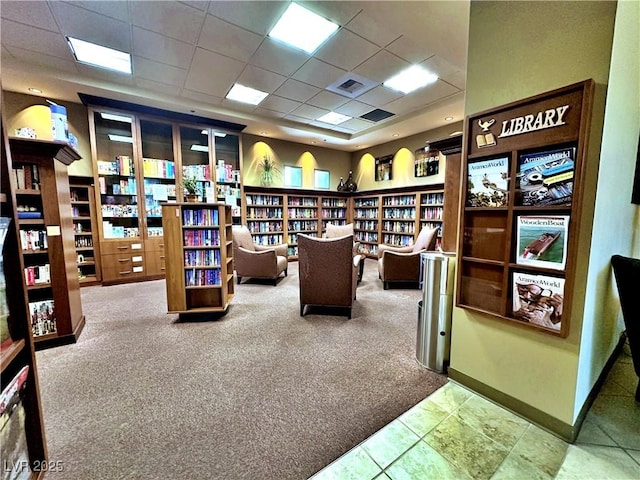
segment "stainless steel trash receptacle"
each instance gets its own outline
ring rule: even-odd
[[[416,349],[416,358],[421,365],[431,370],[441,373],[445,371],[449,358],[454,277],[455,261],[455,254],[446,252],[429,252],[421,254],[423,281],[423,298],[419,303],[419,309]]]

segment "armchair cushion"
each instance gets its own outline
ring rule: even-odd
[[[341,237],[347,235],[354,235],[354,227],[353,223],[345,225],[337,225],[330,223],[326,223],[326,238],[330,238]]]
[[[419,234],[417,239],[413,246],[413,251],[415,252],[423,250],[432,250],[435,246],[435,244],[437,237],[438,228],[432,228],[424,227]]]

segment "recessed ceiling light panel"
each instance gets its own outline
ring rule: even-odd
[[[414,65],[392,77],[383,83],[383,86],[399,91],[406,94],[435,82],[438,78],[438,76],[417,65]]]
[[[258,105],[262,100],[268,96],[268,93],[264,92],[248,87],[236,83],[229,92],[226,97],[227,99],[254,105]]]
[[[125,143],[133,143],[133,138],[131,137],[113,134],[108,134],[108,137],[110,141]]]
[[[353,118],[349,116],[344,115],[334,112],[330,112],[317,119],[318,121],[331,124],[333,125],[337,125],[342,123]]]
[[[339,28],[336,24],[310,11],[295,3],[291,3],[285,12],[268,35],[289,45],[302,50],[309,54],[313,53],[321,44]]]
[[[209,150],[207,146],[206,146],[194,144],[192,146],[191,144],[190,150],[195,151],[204,152],[208,152]]]
[[[132,123],[132,118],[127,116],[114,114],[103,112],[101,112],[100,115],[103,119],[107,120],[116,121],[124,123]]]
[[[78,62],[123,73],[132,74],[131,59],[131,54],[70,37],[66,38],[74,56]]]

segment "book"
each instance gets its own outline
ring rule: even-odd
[[[562,318],[565,280],[561,278],[544,275],[538,275],[515,271],[513,275],[512,285],[513,289],[512,313],[513,317],[524,322],[559,331],[561,327]]]
[[[570,205],[572,199],[573,181],[575,161],[575,147],[559,149],[520,155],[518,159],[518,164],[516,178],[516,189],[520,190],[522,206]]]
[[[56,318],[54,304],[54,300],[44,300],[31,302],[29,304],[30,319],[33,333],[34,336],[38,336],[56,332]]]
[[[517,216],[517,242],[516,263],[561,270],[565,268],[566,262],[569,216],[538,215],[540,216]]]
[[[509,157],[505,157],[471,163],[468,164],[468,187],[466,205],[474,207],[500,207],[507,206],[508,202],[509,176]]]

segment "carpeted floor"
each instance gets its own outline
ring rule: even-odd
[[[419,290],[399,289],[383,290],[374,261],[368,259],[351,318],[317,314],[317,309],[300,318],[299,308],[297,262],[290,263],[288,276],[274,286],[252,281],[235,286],[236,295],[226,316],[211,322],[177,322],[177,315],[167,315],[164,280],[106,287],[87,287],[82,290],[83,309],[88,321],[78,343],[36,353],[50,461],[63,461],[63,472],[47,474],[47,479],[305,479],[362,441],[445,383],[447,378],[424,369],[414,360]]]

